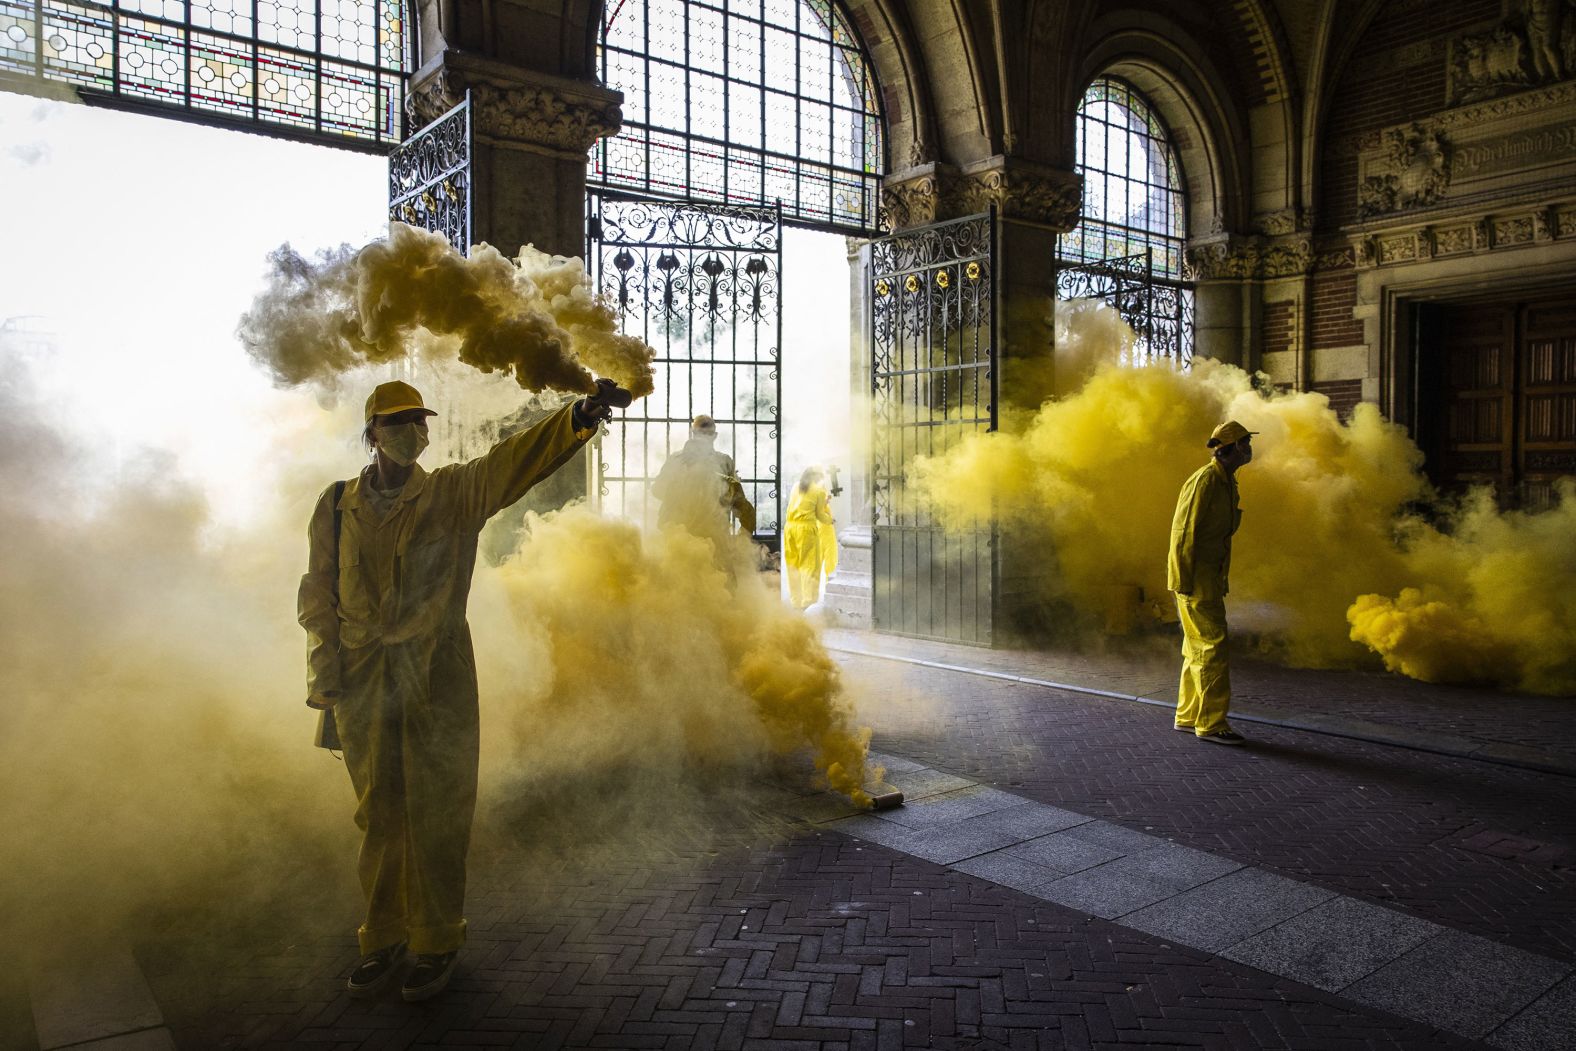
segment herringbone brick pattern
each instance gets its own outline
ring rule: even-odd
[[[430,1005],[352,1001],[340,985],[355,952],[348,936],[325,938],[322,945],[233,963],[221,1001],[174,1011],[182,978],[178,960],[153,961],[148,967],[182,1047],[411,1047],[876,1049],[910,1047],[985,1049],[1157,1047],[1216,1048],[1443,1048],[1471,1046],[1425,1027],[1353,1007],[1325,994],[1188,950],[875,846],[860,844],[828,831],[805,831],[776,845],[714,843],[690,858],[677,854],[664,863],[603,866],[593,874],[532,871],[533,857],[509,851],[487,859],[466,963],[448,995]]]
[[[1345,893],[1409,910],[1422,917],[1564,960],[1576,960],[1576,868],[1570,863],[1576,843],[1576,779],[1305,733],[1245,725],[1253,744],[1237,750],[1207,745],[1171,731],[1169,711],[852,656],[842,662],[858,694],[883,699],[867,716],[881,731],[876,746],[1061,807],[1100,817]],[[1489,832],[1536,844],[1516,858],[1494,856],[1478,848]]]

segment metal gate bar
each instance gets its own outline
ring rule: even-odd
[[[995,216],[993,211],[873,241],[871,274],[874,450],[873,616],[876,629],[892,633],[989,645],[992,640],[996,568],[994,529],[986,514],[963,529],[943,530],[906,485],[906,475],[917,457],[942,453],[968,435],[996,428]]]
[[[1156,275],[1153,248],[1146,248],[1142,253],[1090,262],[1071,263],[1057,267],[1054,283],[1055,298],[1062,300],[1089,298],[1102,300],[1116,309],[1138,337],[1134,348],[1135,364],[1167,358],[1185,366],[1192,360],[1194,343],[1194,291],[1190,283]]]
[[[621,414],[619,424],[598,442],[598,501],[611,513],[649,524],[656,520],[647,487],[668,457],[684,445],[694,414],[711,414],[718,424],[717,450],[733,455],[745,492],[757,510],[756,537],[775,546],[782,518],[780,474],[781,216],[779,208],[749,208],[660,201],[598,193],[588,197],[588,253],[596,286],[618,309],[624,331],[637,335],[656,349],[656,392]]]

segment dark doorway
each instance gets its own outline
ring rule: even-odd
[[[1425,453],[1430,477],[1441,489],[1453,493],[1478,484],[1491,486],[1501,507],[1536,510],[1553,504],[1555,480],[1576,473],[1576,300],[1562,299],[1528,302],[1443,303],[1421,306],[1418,315],[1417,367],[1418,391],[1417,439]]]

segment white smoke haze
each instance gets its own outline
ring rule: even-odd
[[[618,333],[614,312],[594,296],[580,259],[550,256],[526,245],[513,262],[485,243],[460,256],[441,235],[391,222],[388,237],[353,251],[348,245],[307,258],[286,244],[271,252],[268,286],[242,318],[237,333],[250,354],[283,387],[312,386],[328,399],[338,394],[344,377],[360,367],[404,363],[439,348],[480,372],[510,374],[521,389],[593,393],[595,371],[642,397],[653,391],[652,350],[640,341]],[[422,340],[422,332],[452,340]]]

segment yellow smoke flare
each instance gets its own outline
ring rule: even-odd
[[[1180,484],[1210,455],[1203,443],[1216,423],[1235,418],[1256,432],[1254,461],[1238,473],[1244,517],[1233,547],[1230,606],[1234,628],[1256,634],[1264,646],[1295,665],[1351,665],[1371,646],[1398,671],[1441,680],[1483,679],[1545,693],[1576,693],[1576,499],[1568,485],[1557,508],[1538,514],[1501,514],[1481,495],[1435,525],[1412,516],[1409,507],[1432,496],[1416,445],[1372,405],[1362,404],[1343,423],[1319,393],[1262,394],[1241,369],[1198,358],[1185,373],[1165,365],[1123,366],[1131,337],[1113,333],[1109,310],[1059,305],[1058,340],[1073,345],[1082,364],[1056,372],[1066,387],[1032,414],[1007,418],[1002,432],[972,435],[913,465],[907,482],[946,525],[961,527],[994,515],[1054,560],[1045,595],[1091,629],[1171,616],[1164,571],[1171,518]],[[1411,587],[1428,598],[1386,602]],[[1104,363],[1089,367],[1091,348],[1102,345]],[[1480,644],[1464,648],[1461,638],[1479,632]]]
[[[468,258],[458,254],[442,236],[394,222],[388,237],[354,252],[347,246],[309,261],[286,245],[271,253],[268,285],[241,320],[237,333],[249,352],[282,387],[310,385],[332,394],[345,374],[364,365],[401,361],[434,348],[453,349],[460,361],[479,370],[511,375],[522,389],[594,393],[593,371],[616,381],[639,397],[653,391],[653,351],[641,341],[618,333],[616,315],[594,295],[580,259],[549,256],[527,245],[513,263],[488,244],[473,247]],[[455,340],[420,340],[422,331]]]
[[[811,625],[764,587],[748,550],[716,552],[710,543],[677,529],[653,532],[576,507],[529,519],[517,552],[481,588],[501,585],[510,620],[490,616],[485,638],[478,627],[483,680],[499,688],[498,714],[510,724],[516,763],[548,778],[560,767],[674,766],[693,762],[738,764],[808,750],[830,786],[864,806],[869,730],[855,725],[837,670]],[[510,653],[528,655],[511,673]],[[479,607],[499,601],[478,593]]]

